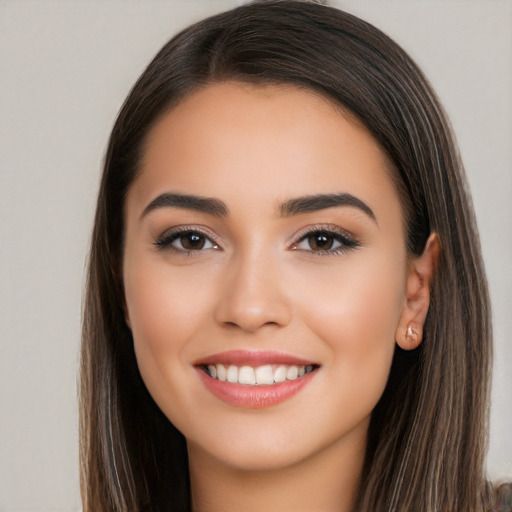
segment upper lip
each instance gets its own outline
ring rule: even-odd
[[[202,358],[194,363],[196,366],[203,365],[225,364],[239,366],[245,365],[254,367],[258,366],[275,364],[288,365],[295,365],[299,366],[306,365],[317,365],[312,361],[308,360],[288,354],[276,351],[257,351],[235,350],[231,350],[218,353]]]

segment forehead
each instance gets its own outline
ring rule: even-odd
[[[263,86],[227,82],[207,86],[194,92],[161,118],[148,134],[139,175],[128,194],[142,206],[162,192],[177,192],[213,196],[236,203],[242,198],[241,205],[259,205],[304,195],[347,192],[372,202],[380,197],[385,202],[399,206],[398,196],[391,178],[391,166],[384,152],[362,124],[320,95],[296,87],[271,85]]]

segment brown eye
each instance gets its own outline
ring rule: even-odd
[[[155,245],[161,249],[167,249],[179,252],[188,253],[197,252],[210,249],[219,249],[219,246],[208,236],[200,231],[192,230],[180,230],[178,231],[171,231],[170,233],[166,233],[156,240]]]
[[[319,232],[320,233],[315,233],[307,237],[308,244],[311,249],[316,251],[321,250],[327,250],[331,249],[335,241],[334,237],[331,234]]]
[[[206,242],[206,237],[198,233],[191,232],[187,233],[183,233],[179,239],[182,247],[186,250],[200,250],[205,246]]]
[[[319,255],[334,255],[343,253],[360,246],[359,242],[346,233],[337,230],[323,229],[313,229],[302,236],[296,244],[293,244],[292,249],[310,252]]]

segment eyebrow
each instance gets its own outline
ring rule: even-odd
[[[351,194],[345,193],[337,194],[323,194],[307,196],[291,199],[283,203],[280,207],[280,212],[281,216],[286,217],[305,213],[318,211],[329,208],[336,207],[350,207],[357,208],[371,218],[375,222],[377,222],[375,215],[371,208],[361,200]]]
[[[360,210],[367,215],[376,223],[376,216],[368,205],[353,195],[346,193],[340,193],[338,194],[322,194],[298,197],[286,201],[280,205],[279,212],[282,217],[288,217],[304,213],[314,212],[334,207],[352,207]],[[151,201],[146,207],[142,213],[141,217],[143,217],[152,211],[161,208],[174,208],[189,209],[212,215],[218,217],[225,217],[229,215],[229,210],[226,204],[221,200],[214,198],[192,195],[173,193],[163,193]]]
[[[163,193],[151,201],[146,207],[142,213],[141,218],[156,209],[163,208],[178,208],[195,210],[204,213],[210,214],[217,217],[224,217],[228,215],[229,211],[225,203],[219,199],[192,195],[188,195],[173,193]]]

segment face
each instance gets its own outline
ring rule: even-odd
[[[186,437],[190,453],[203,454],[231,466],[248,469],[280,468],[326,451],[344,453],[348,446],[364,446],[370,414],[385,388],[394,349],[396,331],[406,301],[407,261],[402,214],[385,155],[365,128],[317,95],[295,88],[221,83],[198,90],[162,118],[149,134],[140,172],[126,199],[126,235],[123,267],[128,323],[132,330],[138,364],[148,390],[167,417]]]

